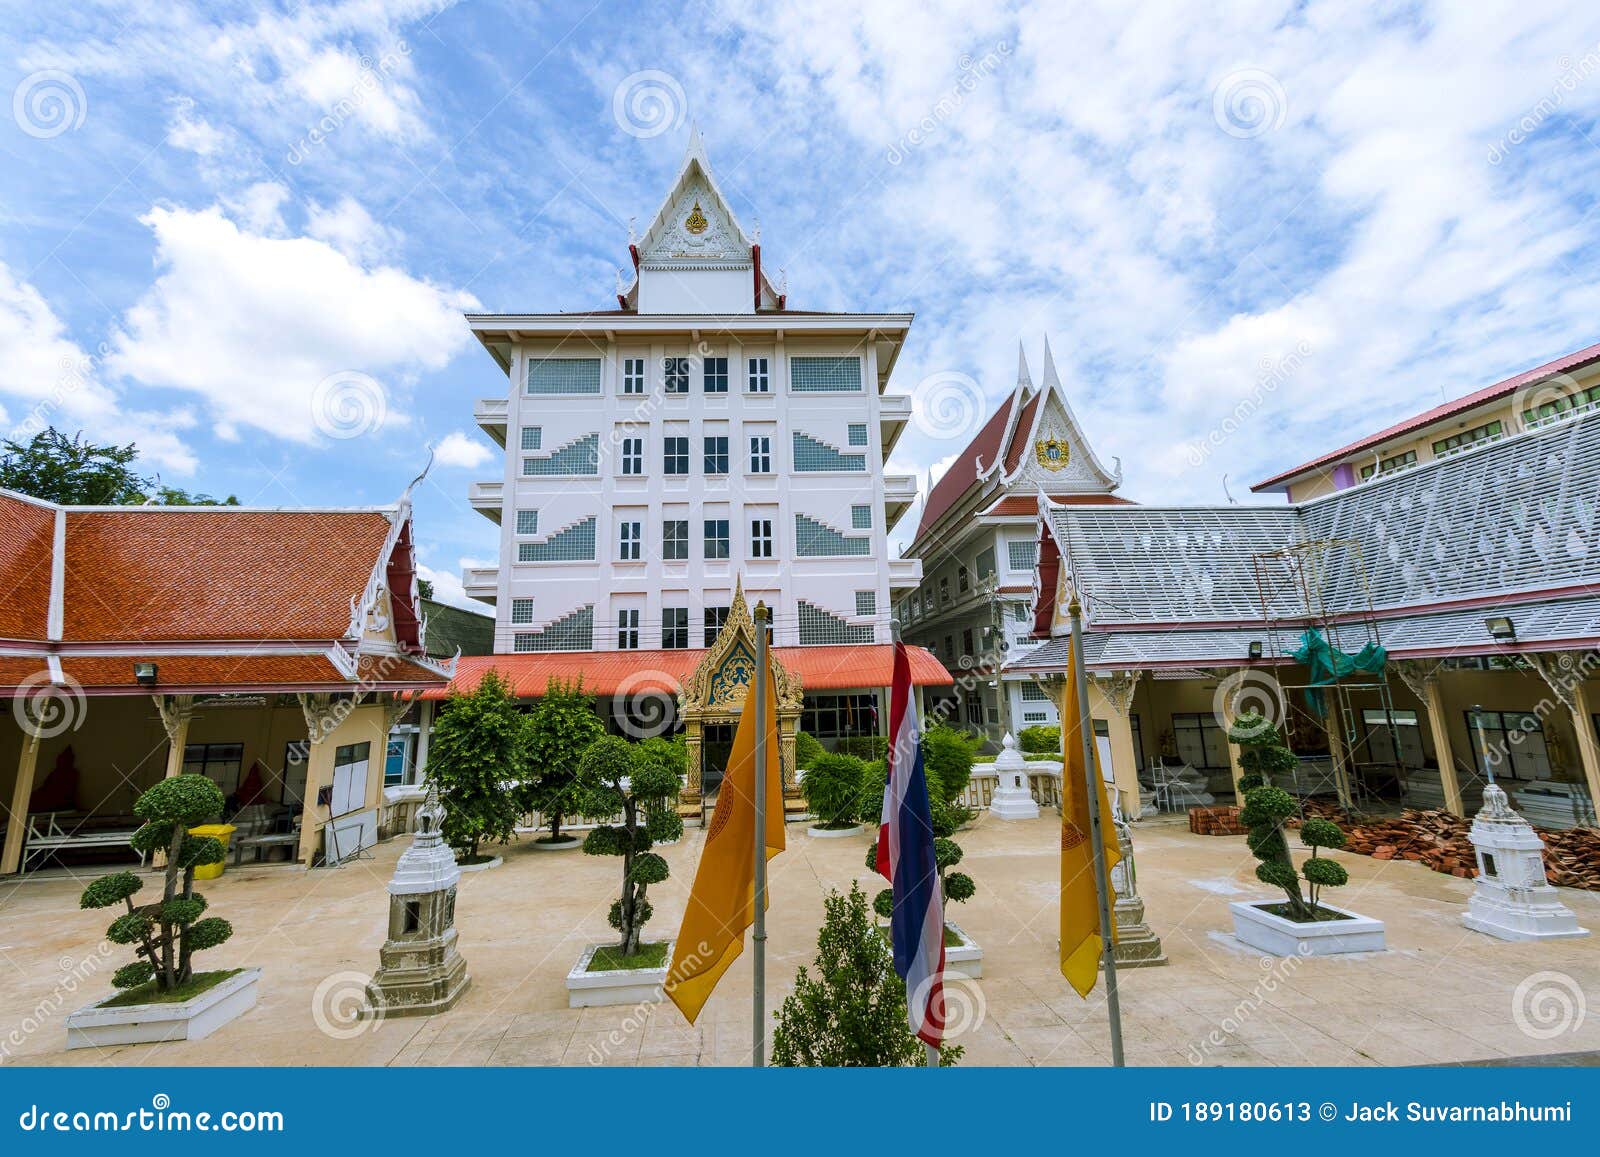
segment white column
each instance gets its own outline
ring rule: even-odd
[[[17,872],[20,867],[27,822],[29,802],[33,791],[40,740],[36,732],[25,732],[22,744],[6,829],[6,835],[3,851],[0,855],[0,875],[8,875]]]

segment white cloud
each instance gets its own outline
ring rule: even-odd
[[[461,431],[452,431],[434,446],[434,460],[438,466],[450,468],[476,469],[492,460],[496,455],[482,440]]]
[[[314,202],[307,207],[307,233],[314,238],[326,241],[353,261],[369,261],[381,258],[394,250],[401,239],[397,231],[374,220],[365,208],[351,196],[344,196],[335,205],[326,207]]]
[[[240,226],[217,205],[203,211],[157,206],[141,219],[156,236],[158,277],[148,291],[126,312],[112,339],[111,370],[143,384],[192,392],[203,401],[213,422],[224,435],[245,426],[306,443],[348,416],[326,414],[329,382],[359,384],[362,400],[391,425],[404,421],[405,391],[416,372],[441,368],[468,340],[460,311],[478,305],[473,296],[419,279],[396,267],[361,265],[325,241],[309,237],[268,236]]]
[[[453,606],[491,616],[494,612],[485,604],[466,595],[459,571],[438,570],[419,562],[417,569],[418,577],[431,583],[435,599]],[[459,564],[461,569],[494,564],[463,557]]]

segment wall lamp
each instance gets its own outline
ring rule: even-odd
[[[1489,635],[1492,639],[1504,641],[1514,640],[1516,636],[1514,624],[1511,618],[1507,616],[1494,616],[1485,619],[1485,625]]]
[[[157,682],[158,672],[158,666],[155,662],[142,661],[134,663],[133,668],[134,676],[137,684],[143,686],[151,686]]]
[[[1252,640],[1248,645],[1248,657],[1253,661],[1262,659],[1263,654],[1263,643],[1259,640]]]

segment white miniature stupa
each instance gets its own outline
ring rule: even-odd
[[[1483,806],[1469,830],[1477,861],[1476,886],[1462,921],[1469,928],[1505,940],[1535,940],[1587,936],[1589,931],[1579,926],[1573,912],[1560,902],[1555,889],[1547,883],[1543,859],[1544,843],[1528,822],[1509,806],[1506,794],[1491,778],[1483,793]]]
[[[992,795],[989,810],[991,816],[1004,820],[1034,819],[1040,815],[1039,806],[1032,796],[1029,783],[1027,762],[1018,750],[1014,737],[1008,731],[1003,738],[1002,751],[994,763],[997,785]]]

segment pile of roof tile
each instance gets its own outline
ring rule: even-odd
[[[1239,820],[1239,808],[1232,806],[1196,806],[1189,809],[1189,828],[1192,833],[1202,835],[1245,835],[1248,828]]]
[[[1382,860],[1407,860],[1419,862],[1433,870],[1467,879],[1476,876],[1476,855],[1469,837],[1470,821],[1441,809],[1407,809],[1398,818],[1372,819],[1355,825],[1343,813],[1327,815],[1347,831],[1347,850]],[[1545,843],[1544,859],[1547,879],[1552,885],[1600,891],[1600,830],[1589,828],[1554,830],[1534,828]]]

